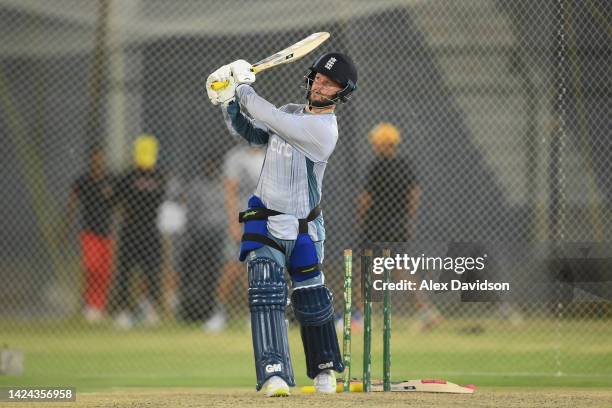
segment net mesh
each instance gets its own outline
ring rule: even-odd
[[[325,173],[322,203],[326,220],[325,274],[341,312],[343,249],[354,248],[355,296],[359,304],[359,255],[367,242],[384,240],[389,229],[412,231],[392,240],[435,243],[474,243],[470,248],[496,254],[496,280],[512,282],[511,292],[482,295],[472,292],[393,294],[392,370],[394,378],[443,375],[498,384],[507,377],[567,377],[571,384],[611,378],[610,274],[605,262],[610,253],[612,196],[610,123],[611,9],[607,1],[423,1],[419,0],[345,1],[236,1],[221,5],[215,1],[0,0],[0,104],[2,136],[0,183],[5,204],[0,207],[0,342],[27,355],[23,382],[82,382],[88,386],[149,384],[152,378],[173,385],[254,384],[244,266],[235,263],[235,216],[228,216],[227,185],[238,185],[238,209],[244,208],[244,192],[258,155],[229,135],[218,107],[210,105],[203,87],[207,74],[236,59],[259,60],[317,31],[329,31],[332,37],[314,53],[297,62],[259,74],[254,88],[275,105],[304,101],[303,77],[316,54],[337,49],[353,57],[359,71],[358,90],[350,102],[337,110],[339,141]],[[125,192],[109,219],[108,241],[87,241],[80,222],[71,222],[70,197],[79,196],[76,215],[101,201],[87,201],[88,187],[76,182],[87,172],[94,147],[104,150],[113,190]],[[134,141],[145,132],[159,140],[157,192],[143,199],[117,187],[129,179]],[[369,132],[383,121],[396,126],[402,136],[395,149],[403,164],[374,174],[378,156]],[[560,251],[567,258],[594,257],[604,266],[594,279],[592,265],[579,269],[551,269],[547,259]],[[154,216],[143,234],[124,235],[129,211],[159,213],[164,207],[166,225]],[[382,371],[382,309],[374,305],[374,365]],[[299,381],[306,381],[297,323],[291,321],[291,342]],[[361,322],[358,310],[354,315],[353,375],[360,376]],[[87,273],[83,267],[84,250],[92,252]],[[402,204],[418,185],[421,197]],[[364,211],[364,193],[370,193],[370,210]]]

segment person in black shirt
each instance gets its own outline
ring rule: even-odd
[[[367,167],[365,184],[357,200],[357,224],[362,246],[368,246],[376,243],[393,242],[403,242],[412,236],[412,221],[418,207],[420,195],[420,189],[410,163],[406,158],[397,155],[397,149],[401,139],[399,130],[393,125],[383,122],[370,131],[369,138],[376,157]],[[363,324],[363,318],[359,309],[353,313],[352,324],[355,329],[360,330]],[[361,290],[357,290],[356,295],[356,304],[361,305]],[[337,320],[337,327],[342,328],[341,315]]]
[[[393,124],[382,122],[370,132],[369,138],[375,154],[375,158],[368,168],[365,185],[358,199],[357,217],[358,225],[361,230],[361,239],[363,244],[403,242],[414,239],[414,225],[416,213],[420,203],[421,189],[414,171],[410,162],[407,158],[398,155],[398,147],[401,141],[400,131]],[[442,318],[436,308],[430,301],[425,293],[417,291],[414,296],[422,329],[427,330],[432,328],[441,322]]]
[[[397,148],[401,140],[399,130],[394,126],[387,123],[381,123],[370,132],[370,138],[376,157],[368,168],[365,186],[358,200],[358,223],[362,230],[362,237],[368,242],[402,242],[412,237],[412,225],[420,200],[420,188],[410,162],[405,158],[397,154]]]
[[[155,325],[159,320],[156,309],[160,307],[161,295],[161,261],[162,245],[161,236],[157,226],[157,215],[165,193],[165,177],[156,167],[158,143],[154,136],[144,135],[137,138],[134,147],[134,167],[121,176],[116,187],[116,198],[122,214],[122,226],[120,234],[116,284],[117,307],[118,313],[115,319],[116,326],[123,329],[130,329],[135,322],[131,313],[130,290],[130,277],[138,266],[144,277],[146,290],[139,306],[144,318],[144,324]]]
[[[62,233],[61,240],[65,241],[71,228],[75,221],[77,212],[80,206],[82,217],[82,224],[79,237],[81,253],[81,261],[85,274],[84,307],[84,315],[86,320],[93,323],[102,320],[107,301],[107,295],[112,273],[113,249],[114,245],[111,232],[111,226],[113,199],[113,188],[112,179],[107,170],[105,152],[100,146],[96,146],[90,150],[88,171],[77,178],[72,186],[67,208],[67,214]]]

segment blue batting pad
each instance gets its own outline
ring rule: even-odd
[[[290,259],[290,267],[289,269],[292,279],[297,282],[303,281],[317,276],[321,273],[319,268],[319,262],[315,245],[308,233],[300,233],[297,238]]]
[[[267,220],[251,220],[244,222],[244,234],[256,234],[264,236],[264,237],[268,235],[267,224]],[[256,241],[241,241],[239,260],[244,261],[249,252],[260,248],[264,246],[264,243]],[[258,196],[252,195],[248,202],[248,208],[266,208]]]
[[[262,258],[248,262],[249,294],[248,298],[251,317],[252,338],[254,351],[257,382],[257,390],[260,390],[264,382],[272,376],[278,376],[282,378],[291,386],[295,386],[294,376],[290,357],[287,327],[285,316],[285,310],[287,302],[287,287],[284,277],[284,270],[280,265],[268,258]]]
[[[327,369],[332,369],[342,373],[344,369],[334,322],[333,297],[330,291],[324,286],[295,289],[292,294],[292,304],[296,318],[301,324],[301,336],[305,353],[308,378],[314,378],[321,372]]]

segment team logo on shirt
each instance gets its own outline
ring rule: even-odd
[[[284,141],[281,141],[277,138],[275,137],[271,139],[270,144],[270,149],[273,151],[286,157],[291,157],[292,155],[292,146]]]

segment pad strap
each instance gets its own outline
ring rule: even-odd
[[[310,274],[316,271],[322,271],[322,264],[318,263],[317,263],[309,265],[295,268],[290,268],[290,273],[293,277],[296,274]]]
[[[314,220],[321,214],[321,210],[320,206],[317,206],[311,210],[307,217],[303,219],[299,219],[299,233],[308,233],[308,223]]]
[[[265,208],[250,208],[249,210],[243,211],[239,213],[239,223],[255,220],[266,220],[269,218],[267,217],[283,214],[283,213]]]

